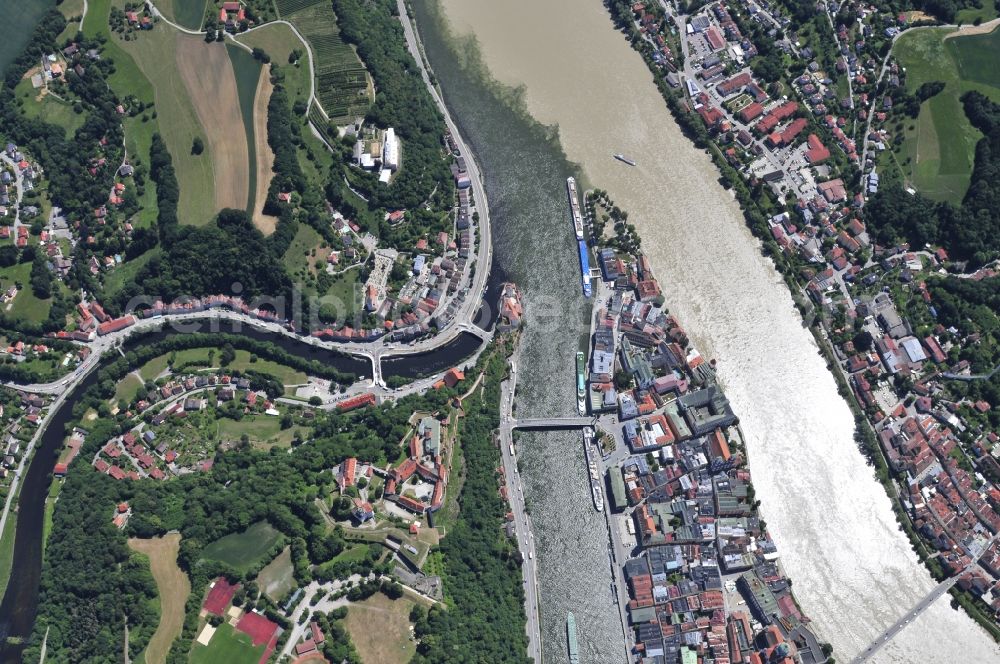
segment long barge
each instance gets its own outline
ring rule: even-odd
[[[566,621],[567,641],[567,647],[569,664],[579,664],[579,650],[575,618],[572,612],[568,612]]]
[[[588,469],[593,501],[595,509],[599,512],[603,512],[604,508],[604,500],[601,483],[602,479],[600,471],[596,459],[600,456],[595,453],[592,458],[591,447],[594,437],[594,430],[588,427],[583,432],[585,457]]]
[[[592,290],[589,260],[589,251],[585,241],[579,239],[578,243],[579,255],[581,270],[581,277],[583,293],[585,297],[590,298],[592,294]]]
[[[575,178],[567,177],[567,191],[568,195],[572,220],[577,241],[584,239],[584,229],[583,220],[578,197]]]

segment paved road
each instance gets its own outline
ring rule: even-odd
[[[503,425],[511,420],[517,373],[517,353],[511,358],[511,376],[501,384],[501,414],[500,445],[506,485],[511,511],[514,516],[515,537],[523,559],[522,567],[525,595],[525,611],[527,618],[526,629],[528,637],[528,655],[537,663],[542,662],[537,571],[534,541],[530,516],[525,512],[524,505],[523,483],[518,472],[516,458],[511,452],[513,445],[511,428]]]
[[[441,96],[431,81],[420,50],[419,41],[403,0],[398,0],[397,4],[408,47],[418,66],[426,86],[445,119],[446,124],[460,153],[465,157],[468,174],[472,183],[473,201],[478,217],[478,224],[472,226],[479,235],[479,254],[471,254],[469,264],[477,265],[469,296],[463,303],[454,320],[460,323],[472,323],[482,295],[485,291],[492,264],[492,248],[489,207],[482,177],[475,156],[462,137]],[[458,329],[459,325],[451,324],[444,329]],[[477,243],[473,241],[472,246],[474,249]]]

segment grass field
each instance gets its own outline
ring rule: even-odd
[[[231,61],[235,79],[240,111],[247,143],[247,174],[248,188],[247,199],[244,207],[249,214],[253,214],[253,207],[256,200],[257,161],[256,154],[256,144],[255,102],[260,79],[264,74],[264,69],[259,61],[243,48],[227,42],[226,47]],[[265,103],[264,141],[266,145],[266,101]]]
[[[242,532],[229,535],[219,539],[205,547],[202,553],[202,559],[215,560],[228,564],[242,573],[259,562],[262,557],[273,547],[280,537],[280,533],[264,520],[252,525]]]
[[[113,398],[113,403],[116,404],[121,400],[131,403],[135,398],[139,389],[143,384],[142,379],[133,372],[128,374],[116,384],[115,394]]]
[[[200,30],[204,15],[207,0],[158,0],[156,4],[158,10],[162,12],[168,19],[186,28]]]
[[[39,117],[48,122],[63,127],[66,131],[67,136],[72,136],[83,123],[85,116],[74,112],[71,104],[56,96],[49,94],[39,94],[42,90],[35,90],[32,86],[29,74],[15,87],[15,96],[23,102],[22,110],[27,117],[32,118]]]
[[[985,22],[993,19],[999,16],[995,2],[984,1],[981,8],[971,7],[957,11],[955,22],[962,25],[971,24],[978,20]]]
[[[315,56],[316,97],[332,121],[345,123],[357,115],[363,115],[373,100],[373,88],[369,75],[351,45],[342,40],[331,5],[319,0],[277,0],[279,15],[292,22],[310,43]]]
[[[894,53],[907,72],[907,90],[912,93],[924,83],[934,81],[945,82],[945,91],[923,103],[917,120],[904,119],[904,141],[894,154],[907,182],[932,199],[960,203],[968,187],[973,165],[975,146],[982,134],[968,123],[959,97],[969,90],[978,90],[1000,103],[1000,79],[995,64],[1000,56],[1000,30],[984,35],[947,37],[954,29],[943,28],[916,31],[905,34],[895,44]]]
[[[51,298],[42,300],[34,295],[30,286],[31,263],[23,263],[0,269],[0,288],[5,290],[15,283],[19,283],[23,286],[19,291],[12,303],[3,306],[6,313],[13,317],[38,323],[47,319],[52,302]],[[61,282],[53,281],[53,288],[57,288]]]
[[[283,257],[283,262],[288,273],[296,280],[303,280],[307,274],[315,274],[317,257],[313,252],[324,244],[322,236],[312,227],[304,223],[300,223],[296,234],[285,253]]]
[[[217,429],[220,439],[233,440],[240,440],[244,434],[255,446],[267,449],[271,447],[290,447],[296,434],[300,434],[303,438],[307,437],[309,429],[299,426],[293,426],[283,430],[280,427],[280,418],[276,416],[258,415],[249,415],[238,421],[220,417],[217,422]]]
[[[262,569],[257,578],[257,585],[263,593],[276,602],[287,595],[296,586],[293,575],[294,569],[291,558],[290,548],[286,547],[278,556]]]
[[[265,649],[265,645],[254,647],[249,636],[238,631],[226,622],[218,627],[208,646],[203,646],[197,642],[193,643],[189,656],[189,663],[194,664],[257,664]]]
[[[405,598],[392,600],[381,593],[377,593],[364,601],[350,605],[345,621],[345,625],[364,664],[406,664],[415,654],[415,644],[410,637],[409,614],[415,602]]]
[[[0,533],[0,601],[2,599],[7,587],[11,572],[13,560],[13,554],[17,519],[9,516],[6,522],[2,533]]]
[[[111,299],[127,284],[133,281],[141,268],[155,255],[159,254],[159,249],[155,248],[117,267],[105,277],[104,286],[105,299]],[[155,218],[156,209],[155,202],[155,187],[150,180],[146,180],[146,194],[153,192],[154,198],[152,212]],[[144,215],[145,211],[140,213],[140,218]]]
[[[164,664],[172,643],[181,632],[185,615],[185,604],[191,591],[190,581],[187,576],[177,565],[177,557],[181,538],[178,533],[170,533],[159,538],[145,539],[132,538],[128,540],[129,547],[149,558],[151,571],[157,586],[160,602],[161,612],[159,624],[144,652],[144,660],[149,664]]]
[[[150,360],[141,367],[139,371],[140,375],[144,381],[150,381],[154,379],[167,368],[168,362],[168,355],[162,355]]]
[[[270,57],[273,63],[277,64],[284,77],[283,84],[292,103],[300,99],[304,101],[308,100],[310,88],[308,58],[305,47],[288,25],[276,22],[238,36],[236,40],[252,48],[257,47],[265,51]],[[304,53],[296,66],[288,64],[289,56],[296,48]]]
[[[150,380],[165,368],[172,354],[174,358],[174,367],[179,368],[187,364],[193,369],[198,367],[213,368],[220,368],[219,350],[215,348],[203,347],[183,350],[151,359],[139,372],[145,380]],[[235,359],[226,368],[232,371],[245,371],[250,370],[271,375],[285,385],[296,385],[308,382],[306,374],[287,366],[265,359],[252,360],[252,354],[247,351],[237,349]],[[214,356],[208,357],[214,350]]]

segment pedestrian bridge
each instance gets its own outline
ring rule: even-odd
[[[541,430],[559,430],[578,429],[588,427],[595,427],[597,423],[597,418],[593,417],[581,417],[534,418],[519,420],[511,420],[510,425],[510,429]]]

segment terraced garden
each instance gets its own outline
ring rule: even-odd
[[[315,57],[316,96],[332,122],[343,123],[365,113],[372,101],[373,91],[369,75],[350,44],[344,43],[336,22],[336,17],[329,3],[321,0],[276,0],[277,11],[282,18],[293,23],[302,35],[309,41]]]

